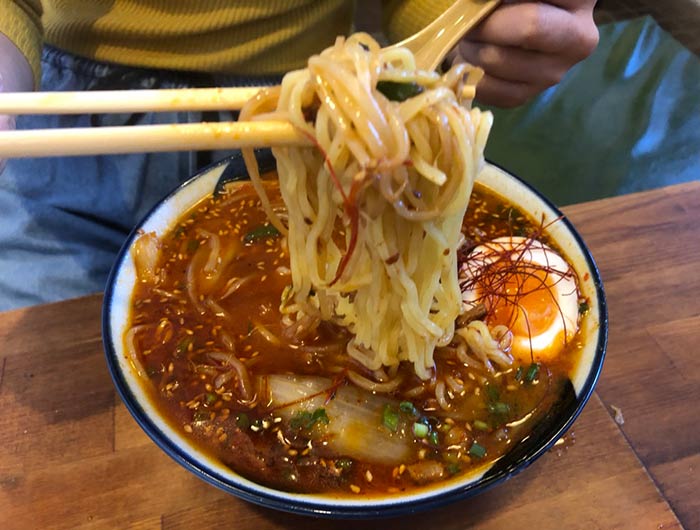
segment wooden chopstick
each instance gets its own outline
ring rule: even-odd
[[[0,131],[0,158],[14,158],[78,155],[115,154],[123,153],[203,150],[234,149],[249,147],[312,145],[311,140],[298,131],[293,125],[284,121],[247,121],[238,122],[148,125],[117,127],[46,129],[7,131]]]
[[[64,92],[26,92],[0,93],[0,114],[79,114],[102,113],[143,112],[226,110],[239,110],[247,101],[258,93],[264,87],[237,87],[227,88],[171,89]]]

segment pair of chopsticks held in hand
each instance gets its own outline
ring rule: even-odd
[[[122,127],[77,128],[0,131],[0,158],[110,154],[140,152],[234,149],[249,147],[306,145],[310,142],[286,121],[250,121],[236,122],[145,125]],[[72,114],[228,110],[240,110],[246,102],[260,91],[260,87],[222,88],[73,92],[33,92],[0,94],[0,114]]]
[[[0,159],[68,155],[86,155],[167,151],[236,149],[246,147],[310,145],[311,141],[286,121],[249,121],[237,122],[149,125],[143,126],[0,131]],[[260,87],[232,88],[27,93],[12,93],[0,94],[0,114],[69,114],[226,110],[240,110],[247,101],[259,92]],[[406,47],[414,53],[417,66],[426,70],[434,70],[459,40],[500,4],[500,0],[455,0],[444,12],[419,32],[390,47]]]
[[[103,127],[93,128],[73,128],[0,131],[0,159],[9,158],[109,154],[143,152],[237,149],[248,147],[311,145],[311,141],[286,121],[273,121],[216,122]],[[60,92],[29,92],[0,94],[0,114],[80,114],[103,113],[240,110],[246,102],[260,91],[262,87],[244,87],[240,88],[217,88]]]

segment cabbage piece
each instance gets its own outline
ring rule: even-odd
[[[301,413],[312,413],[321,408],[325,409],[328,422],[324,429],[323,439],[327,447],[342,456],[347,456],[363,461],[388,465],[396,465],[407,462],[414,449],[414,437],[403,428],[393,432],[383,425],[383,411],[387,404],[398,407],[398,401],[376,395],[356,387],[346,385],[339,387],[329,400],[334,385],[331,379],[312,376],[278,375],[267,375],[260,378],[258,384],[270,407],[274,409],[276,414],[288,422]]]

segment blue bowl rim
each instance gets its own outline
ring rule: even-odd
[[[577,243],[592,274],[598,301],[599,324],[598,341],[590,371],[580,391],[576,396],[574,408],[565,414],[542,443],[538,444],[536,449],[509,463],[492,474],[486,473],[482,478],[463,487],[447,491],[409,502],[402,502],[399,498],[396,503],[372,507],[369,499],[367,507],[335,505],[329,496],[327,505],[299,502],[297,497],[293,504],[281,497],[274,497],[241,484],[233,484],[209,469],[204,469],[198,466],[152,422],[130,390],[119,367],[110,326],[110,316],[116,276],[141,226],[166,202],[205,173],[240,159],[240,154],[235,154],[201,169],[153,206],[128,235],[117,256],[109,275],[103,301],[102,316],[102,336],[109,373],[120,396],[127,409],[139,425],[158,447],[179,464],[206,482],[226,492],[258,505],[294,514],[330,518],[355,519],[368,519],[400,516],[433,509],[475,496],[519,474],[546,452],[564,435],[578,417],[591,396],[602,371],[608,340],[608,311],[601,275],[593,256],[579,233],[568,218],[554,204],[531,185],[498,164],[488,162],[521,183],[533,193],[560,218]],[[270,156],[268,149],[255,152],[259,159]]]

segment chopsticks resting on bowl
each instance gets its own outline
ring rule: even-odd
[[[310,141],[289,123],[284,121],[249,121],[239,122],[169,124],[83,128],[47,129],[0,131],[0,158],[12,158],[77,155],[113,154],[139,152],[233,149],[248,147],[310,145]],[[72,114],[214,110],[238,110],[260,91],[261,87],[181,89],[75,92],[15,93],[0,94],[0,114]]]

